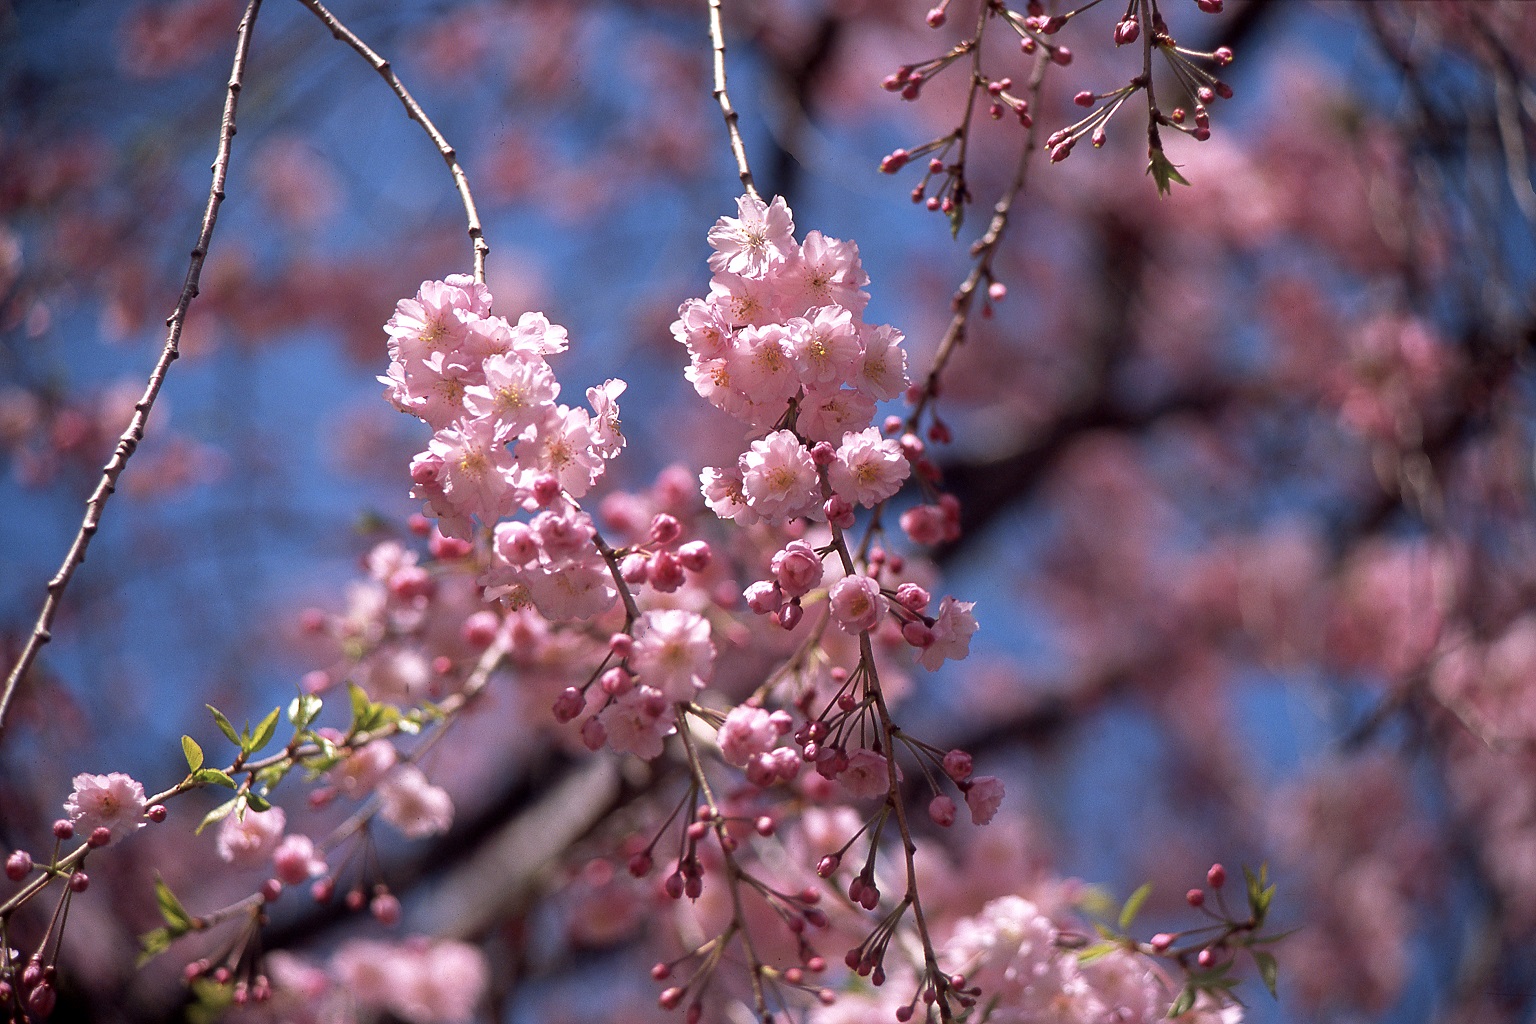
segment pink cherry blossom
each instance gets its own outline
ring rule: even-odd
[[[879,584],[870,577],[857,573],[843,577],[834,584],[829,592],[830,610],[834,619],[846,633],[855,634],[874,629],[878,624],[885,610],[885,599],[881,596]]]
[[[648,761],[662,754],[665,737],[675,732],[676,721],[671,703],[662,692],[647,685],[640,685],[617,697],[601,713],[597,718],[605,731],[607,743],[617,752],[634,754]]]
[[[712,676],[716,648],[711,640],[709,623],[695,612],[680,609],[645,612],[639,623],[630,664],[644,684],[661,692],[669,702],[689,702]]]
[[[992,776],[976,776],[971,781],[965,792],[965,799],[971,813],[973,824],[984,825],[991,821],[999,808],[1004,796],[1004,786],[1001,780]]]
[[[938,616],[932,628],[934,643],[921,652],[920,661],[926,669],[935,670],[946,660],[961,660],[968,656],[971,638],[979,627],[973,614],[974,602],[960,602],[947,595],[942,599]]]
[[[883,796],[889,791],[889,771],[887,758],[870,750],[861,748],[849,755],[847,768],[838,775],[838,780],[851,798],[865,799]]]
[[[797,253],[798,248],[793,239],[793,220],[788,207],[782,197],[775,197],[769,205],[748,194],[737,199],[738,218],[721,217],[708,233],[708,242],[717,251],[708,259],[711,269],[718,272],[739,273],[759,277]]]
[[[863,353],[853,315],[841,306],[831,305],[811,310],[806,317],[793,318],[786,323],[787,342],[800,383],[809,386],[835,387],[850,379],[857,371],[862,361]]]
[[[896,494],[910,473],[910,464],[895,439],[882,437],[878,428],[869,427],[859,432],[846,434],[828,470],[829,480],[834,490],[849,501],[869,508]]]
[[[420,838],[446,832],[452,823],[453,803],[446,790],[431,784],[419,768],[411,764],[399,765],[378,787],[380,802],[380,816],[410,838]]]
[[[810,454],[791,431],[779,430],[752,444],[749,450],[741,456],[742,492],[748,506],[764,519],[774,522],[819,511],[818,475]]]
[[[741,705],[731,710],[717,732],[717,743],[726,762],[737,767],[745,766],[754,755],[765,754],[773,748],[779,735],[767,710]]]
[[[253,867],[263,861],[275,850],[283,836],[287,818],[281,808],[273,807],[263,812],[248,808],[223,817],[217,839],[217,849],[221,859],[237,867]]]
[[[108,828],[113,840],[121,840],[145,825],[146,798],[141,784],[124,773],[114,772],[106,775],[79,774],[73,778],[73,791],[64,804],[64,810],[76,827],[78,833],[89,836],[96,828]]]
[[[773,576],[783,594],[791,598],[804,596],[823,583],[824,567],[822,558],[810,544],[802,539],[791,542],[773,556],[771,566]]]

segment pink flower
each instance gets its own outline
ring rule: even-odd
[[[517,460],[522,469],[553,474],[559,481],[560,487],[576,498],[584,496],[596,482],[605,468],[603,459],[597,450],[591,417],[583,410],[560,405],[555,414],[530,437],[520,440],[516,447]]]
[[[769,712],[761,708],[740,705],[732,709],[717,732],[717,743],[726,762],[737,767],[744,767],[752,756],[769,753],[777,741],[779,733],[773,723]]]
[[[877,428],[869,427],[859,432],[846,434],[828,470],[830,483],[837,493],[852,502],[871,508],[896,493],[910,473],[910,464],[894,438],[883,438]]]
[[[724,357],[729,351],[733,342],[733,332],[726,313],[719,302],[693,298],[684,302],[679,309],[679,319],[670,326],[674,338],[686,346],[694,358],[715,359]]]
[[[264,860],[278,845],[284,833],[286,818],[282,808],[273,807],[263,812],[248,809],[228,815],[223,819],[217,839],[217,849],[222,860],[238,867],[251,867]]]
[[[397,755],[394,746],[385,739],[376,739],[355,750],[330,771],[332,782],[344,794],[353,798],[360,798],[369,793],[396,763]]]
[[[752,444],[750,450],[740,457],[743,496],[749,507],[767,521],[778,522],[819,509],[818,476],[810,454],[791,431],[779,430]]]
[[[619,696],[603,710],[597,719],[605,730],[607,741],[614,750],[623,753],[632,753],[644,759],[653,759],[663,753],[665,737],[675,731],[675,718],[669,701],[661,692],[649,686],[640,685]]]
[[[586,394],[593,411],[592,426],[593,447],[604,459],[611,459],[617,456],[626,443],[622,433],[617,399],[627,388],[627,383],[620,379],[609,378],[599,387],[588,388]]]
[[[108,828],[113,840],[121,840],[145,824],[143,817],[147,804],[142,785],[124,773],[113,772],[107,775],[78,774],[73,780],[73,791],[63,807],[80,834],[88,836],[98,827]]]
[[[837,387],[852,378],[860,366],[863,354],[852,314],[840,306],[830,305],[813,310],[810,316],[793,318],[787,322],[788,344],[801,383],[807,386]]]
[[[560,387],[548,365],[541,359],[527,359],[512,355],[494,355],[484,361],[484,383],[468,387],[463,392],[463,405],[473,417],[489,417],[501,424],[508,436],[516,436],[530,426],[541,425],[553,414]]]
[[[794,540],[772,557],[771,568],[775,579],[784,594],[791,598],[804,596],[822,583],[824,575],[822,558],[809,543],[803,540]]]
[[[592,558],[585,561],[566,564],[556,568],[544,567],[530,570],[521,577],[529,598],[542,616],[554,621],[588,619],[612,608],[618,598],[618,591],[606,566],[593,548]]]
[[[488,978],[488,971],[484,956],[478,949],[465,943],[443,939],[422,950],[399,979],[390,1008],[402,1018],[415,1024],[453,1024],[471,1019],[484,996]]]
[[[857,573],[842,578],[833,585],[829,593],[831,614],[844,631],[852,635],[874,629],[879,622],[884,611],[884,599],[881,595],[878,583],[870,577]]]
[[[748,504],[743,491],[743,480],[738,468],[705,467],[700,474],[701,492],[708,507],[721,519],[733,520],[742,526],[749,526],[758,522],[759,516]]]
[[[734,347],[726,360],[733,383],[754,403],[779,408],[797,393],[800,381],[791,348],[791,338],[787,328],[777,323],[760,326],[743,328],[739,333]]]
[[[965,793],[965,799],[970,810],[973,823],[977,825],[984,825],[991,821],[998,809],[1004,797],[1004,786],[1000,779],[990,776],[976,776],[971,782]]]
[[[921,652],[920,661],[928,670],[936,670],[944,660],[961,660],[968,656],[971,638],[979,627],[973,614],[974,602],[960,602],[947,595],[942,599],[939,614],[932,628],[934,643]]]
[[[906,352],[901,346],[903,335],[892,326],[882,325],[868,332],[865,337],[863,361],[858,376],[849,382],[878,401],[890,400],[904,393],[909,383],[906,371]]]
[[[869,283],[868,275],[862,270],[857,244],[827,237],[813,229],[807,233],[800,252],[800,259],[791,264],[785,273],[786,283],[799,291],[796,304],[804,309],[832,305],[842,306],[858,318],[863,312],[870,297],[861,288]]]
[[[431,784],[416,765],[406,764],[400,766],[379,785],[380,815],[410,838],[420,838],[446,832],[452,823],[453,803],[446,790]]]
[[[669,702],[688,702],[711,679],[715,655],[708,622],[696,613],[679,609],[646,612],[642,617],[629,662],[643,683],[661,692]]]
[[[311,878],[324,874],[328,868],[323,856],[317,856],[311,837],[300,833],[286,835],[272,854],[276,875],[284,884],[297,885]]]
[[[708,259],[712,271],[745,274],[760,278],[773,266],[786,261],[799,250],[793,239],[794,228],[791,212],[782,197],[775,197],[769,205],[747,194],[737,199],[738,218],[721,217],[708,233],[708,242],[717,251]]]
[[[875,411],[874,400],[867,394],[858,390],[807,387],[796,428],[813,441],[826,441],[832,444],[840,444],[846,432],[861,430],[871,422]]]
[[[851,798],[858,799],[872,798],[885,795],[889,789],[889,772],[887,759],[883,755],[862,748],[850,754],[847,768],[838,775],[838,779]]]

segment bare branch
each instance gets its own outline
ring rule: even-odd
[[[746,193],[755,199],[761,200],[749,167],[744,145],[739,128],[739,117],[732,105],[727,90],[725,64],[725,46],[721,15],[721,0],[709,0],[709,29],[713,52],[713,95],[722,110],[729,138],[730,146],[737,165],[739,177]]]
[[[179,343],[190,303],[199,293],[200,277],[223,199],[233,137],[236,132],[236,108],[249,53],[250,39],[261,0],[250,0],[238,27],[236,49],[228,82],[209,194],[196,245],[192,248],[187,275],[174,311],[166,320],[167,337],[131,419],[102,470],[101,478],[88,500],[82,523],[56,575],[47,583],[47,594],[31,634],[0,695],[0,732],[18,684],[32,667],[42,647],[52,639],[52,625],[64,593],[98,529],[106,505],[125,466],[143,438],[146,423],[172,362],[179,357]]]

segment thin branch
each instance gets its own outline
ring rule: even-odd
[[[909,428],[915,430],[922,413],[937,395],[942,374],[955,349],[964,342],[976,291],[982,281],[991,279],[993,261],[1010,217],[1014,203],[1025,187],[1030,163],[1036,146],[1037,122],[1031,121],[1013,179],[996,204],[987,230],[972,246],[971,251],[975,262],[970,273],[955,292],[951,302],[953,316],[939,344],[919,398],[908,418]],[[1027,88],[1030,109],[1037,111],[1042,82],[1050,61],[1048,52],[1042,50],[1037,56]]]
[[[744,145],[739,128],[739,117],[732,105],[727,90],[725,64],[725,46],[721,15],[721,0],[709,0],[709,29],[713,52],[713,96],[720,106],[726,125],[731,149],[736,162],[739,176],[745,192],[753,198],[761,201],[761,197],[755,185],[748,163]]]
[[[199,293],[200,278],[223,197],[236,122],[236,108],[249,53],[250,39],[261,0],[250,0],[238,27],[236,49],[228,83],[210,189],[196,245],[191,252],[188,271],[175,309],[166,320],[167,337],[131,419],[102,470],[101,478],[87,502],[82,524],[57,573],[47,584],[47,595],[31,634],[0,695],[0,732],[18,684],[32,667],[42,647],[52,639],[52,625],[64,593],[98,529],[107,502],[125,466],[143,438],[146,423],[172,362],[179,357],[179,343],[190,303]]]
[[[455,151],[396,75],[389,61],[374,51],[317,0],[298,0],[325,24],[335,38],[345,43],[366,60],[385,81],[400,100],[410,118],[420,124],[438,150],[450,170],[465,211],[468,234],[472,241],[474,253],[474,275],[477,282],[485,283],[485,261],[489,250],[466,175]]]

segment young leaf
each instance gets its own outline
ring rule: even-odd
[[[230,741],[238,746],[241,742],[241,738],[225,715],[212,705],[206,705],[212,714],[219,729]]]
[[[1193,1007],[1196,997],[1195,989],[1189,987],[1185,987],[1169,1008],[1167,1016],[1171,1018],[1177,1018],[1189,1012]]]
[[[137,959],[136,965],[141,968],[156,956],[168,949],[172,942],[172,937],[168,929],[163,927],[155,929],[140,936],[141,951]]]
[[[1276,983],[1277,977],[1277,961],[1273,954],[1262,950],[1250,950],[1262,980],[1272,997],[1278,999]]]
[[[1127,900],[1120,913],[1118,921],[1121,931],[1128,930],[1135,919],[1145,901],[1152,891],[1151,882],[1142,884]]]
[[[254,792],[248,792],[246,795],[246,800],[251,810],[259,813],[270,810],[272,805],[262,796]]]
[[[157,874],[155,885],[157,903],[171,933],[173,938],[191,929],[192,919],[178,899]]]
[[[220,769],[202,768],[194,773],[195,781],[202,783],[219,785],[235,791],[238,787],[234,780],[226,773]]]
[[[364,690],[354,682],[349,682],[348,686],[352,710],[352,732],[363,731],[362,724],[368,717],[370,709],[372,703]]]
[[[323,706],[321,698],[313,694],[302,694],[290,702],[287,713],[289,721],[294,725],[296,729],[302,731],[318,716]]]
[[[1086,965],[1122,947],[1117,942],[1103,941],[1090,945],[1077,953],[1079,965]]]
[[[232,812],[241,801],[238,796],[222,804],[207,813],[195,830],[195,834],[199,834],[209,825],[225,817]]]
[[[253,753],[263,748],[272,738],[281,712],[281,708],[274,708],[257,726],[248,742],[248,746],[242,748],[248,753]]]
[[[201,768],[204,762],[204,756],[200,746],[189,735],[183,735],[181,741],[182,747],[190,772],[195,773]]]
[[[1149,164],[1148,171],[1154,178],[1158,190],[1161,195],[1171,194],[1171,183],[1176,182],[1188,187],[1190,183],[1179,172],[1176,166],[1169,161],[1163,150],[1159,149],[1153,151]]]

